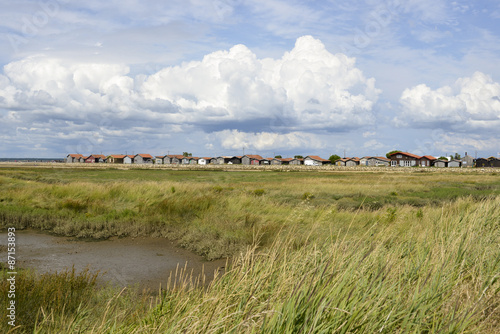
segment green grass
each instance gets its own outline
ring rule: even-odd
[[[478,201],[468,196],[439,206],[412,207],[407,205],[386,208],[370,221],[358,219],[361,214],[366,218],[375,212],[321,211],[305,202],[282,224],[283,228],[265,248],[259,247],[259,239],[245,251],[234,256],[225,274],[216,278],[207,288],[199,288],[183,270],[153,300],[142,298],[133,291],[94,290],[92,294],[85,293],[76,301],[64,300],[72,305],[72,312],[61,311],[61,302],[45,307],[36,324],[36,333],[339,333],[497,333],[500,326],[500,197]],[[41,309],[44,293],[34,293],[31,298]],[[312,216],[313,222],[303,224],[291,218]],[[70,284],[59,283],[64,291],[71,291]],[[350,221],[346,226],[342,221],[342,215],[349,215]],[[30,331],[33,327],[19,328],[12,333]],[[70,282],[75,278],[71,276],[66,280]],[[38,286],[43,291],[51,289]]]
[[[388,209],[408,206],[418,208],[430,206],[437,207],[467,196],[477,201],[498,196],[500,192],[500,177],[491,173],[427,173],[355,172],[338,171],[332,172],[303,172],[281,173],[261,171],[181,171],[150,169],[132,169],[128,170],[79,168],[1,168],[0,173],[0,227],[33,228],[49,231],[55,234],[81,238],[105,239],[114,236],[157,236],[178,240],[185,247],[211,259],[229,256],[254,243],[256,230],[263,234],[260,246],[268,246],[278,231],[289,221],[296,225],[306,230],[320,219],[334,216],[340,227],[350,223],[353,212],[358,212],[354,219],[357,227],[359,222],[372,222],[386,215]],[[311,209],[305,213],[304,206]]]
[[[155,296],[130,289],[122,291],[96,286],[94,275],[71,272],[39,276],[28,271],[20,271],[17,288],[19,293],[18,326],[12,333],[183,333],[496,333],[500,327],[500,176],[495,173],[444,171],[436,172],[414,169],[410,172],[320,171],[271,172],[265,171],[182,171],[146,169],[0,168],[0,227],[39,228],[55,234],[84,238],[103,239],[113,236],[145,236],[166,237],[209,259],[231,256],[232,260],[224,275],[217,278],[207,287],[198,286],[195,279],[182,270]],[[2,279],[0,286],[1,308],[6,304],[6,280]],[[3,333],[10,329],[5,321],[0,324]]]
[[[16,316],[15,323],[19,328],[16,332],[33,332],[37,326],[41,326],[50,319],[63,319],[77,317],[81,309],[82,303],[92,299],[92,295],[96,292],[95,288],[97,276],[86,271],[77,274],[74,269],[66,272],[37,275],[33,272],[28,270],[19,270],[15,277],[15,288],[16,292],[15,296]],[[6,281],[10,276],[7,269],[1,269],[0,274],[1,281],[0,286],[0,295],[1,307],[4,311],[11,299],[8,299],[9,288],[10,284]],[[4,318],[0,327],[5,334],[11,327]]]

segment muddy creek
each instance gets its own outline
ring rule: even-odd
[[[35,269],[38,273],[57,272],[69,270],[74,266],[77,273],[87,268],[94,273],[99,271],[99,278],[101,283],[109,282],[114,285],[123,287],[137,285],[143,288],[152,289],[158,289],[160,285],[165,286],[171,273],[175,273],[176,268],[187,267],[187,271],[196,276],[204,273],[207,281],[213,280],[214,271],[223,271],[227,260],[204,261],[202,257],[176,246],[173,242],[159,238],[117,238],[101,241],[86,241],[76,240],[66,237],[54,236],[35,231],[16,231],[16,267]],[[0,233],[0,257],[5,264],[7,260],[7,233]]]

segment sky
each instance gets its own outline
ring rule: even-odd
[[[91,154],[129,154],[146,153],[157,155],[191,153],[195,156],[259,154],[266,157],[299,155],[378,156],[397,150],[437,157],[457,153],[480,157],[500,156],[500,2],[493,0],[460,1],[428,0],[301,1],[297,0],[198,0],[138,1],[0,0],[0,157],[20,157],[61,158],[70,153]]]

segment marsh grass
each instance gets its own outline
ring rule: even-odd
[[[359,222],[354,219],[341,229],[325,224],[325,219],[337,217],[326,211],[316,217],[321,219],[309,226],[306,233],[298,224],[285,229],[290,220],[284,222],[283,227],[267,248],[258,247],[259,232],[254,244],[234,256],[225,273],[203,288],[202,282],[181,269],[169,279],[169,284],[152,299],[141,298],[130,305],[132,293],[106,289],[85,297],[76,312],[43,313],[36,325],[38,333],[67,333],[71,332],[100,333],[364,333],[497,333],[500,324],[500,197],[478,202],[468,197],[439,207],[414,208],[409,206],[398,208],[394,219],[382,216],[358,231],[355,227]],[[315,210],[305,202],[300,210]],[[423,217],[416,219],[417,210],[423,211]]]
[[[16,299],[15,297],[16,313],[16,326],[19,326],[19,332],[27,333],[35,331],[37,323],[42,323],[49,318],[58,318],[75,317],[80,311],[82,304],[91,298],[95,291],[97,274],[91,274],[88,270],[78,273],[73,270],[56,273],[51,273],[39,275],[29,270],[20,270],[15,277]],[[9,285],[6,279],[11,276],[7,274],[7,269],[3,269],[0,273],[1,278],[0,283],[0,296],[2,303],[1,308],[5,310],[9,301],[8,297]],[[2,321],[0,327],[5,334],[11,328],[6,321]]]
[[[144,236],[166,237],[177,240],[185,247],[209,259],[229,256],[254,243],[256,229],[262,234],[260,246],[268,246],[280,229],[296,228],[307,231],[312,224],[320,222],[327,227],[334,218],[336,228],[341,229],[354,219],[353,230],[362,229],[365,224],[384,218],[389,223],[395,221],[402,208],[417,208],[438,207],[465,197],[478,201],[500,195],[500,178],[495,174],[455,173],[355,173],[344,172],[326,173],[297,171],[292,173],[200,171],[86,169],[58,169],[2,168],[0,172],[2,191],[0,195],[0,227],[33,228],[49,231],[55,234],[81,238],[104,239],[111,237]],[[388,210],[397,210],[394,214],[388,214]]]

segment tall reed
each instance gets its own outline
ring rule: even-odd
[[[206,288],[197,287],[186,272],[173,279],[167,289],[160,292],[153,303],[136,314],[136,321],[120,324],[125,308],[119,302],[121,294],[109,299],[108,313],[101,308],[93,314],[88,306],[71,318],[59,318],[59,328],[52,323],[51,329],[66,329],[68,325],[78,323],[71,330],[98,333],[363,333],[497,333],[500,323],[500,197],[478,202],[471,199],[460,199],[437,210],[423,209],[423,220],[404,211],[391,222],[382,217],[360,233],[333,229],[325,240],[316,238],[314,233],[325,233],[324,221],[315,225],[306,234],[285,228],[268,248],[251,247],[234,257],[226,273],[216,279]],[[39,327],[43,333],[44,320]]]

